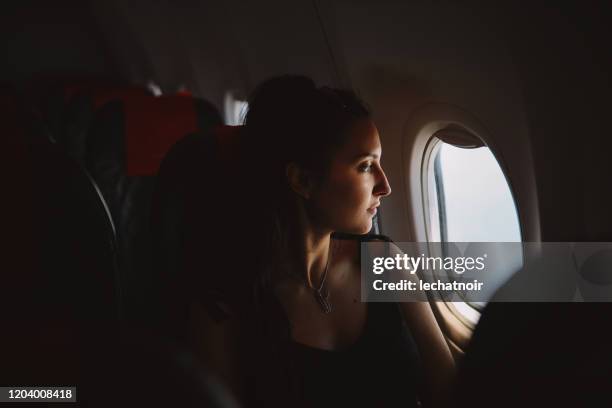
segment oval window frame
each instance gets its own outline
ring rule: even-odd
[[[490,149],[503,173],[511,193],[516,210],[521,234],[521,241],[525,240],[527,230],[524,225],[520,202],[514,185],[509,175],[507,163],[486,128],[476,117],[460,107],[444,103],[427,103],[414,110],[405,123],[403,131],[403,154],[405,197],[412,210],[407,212],[415,241],[430,242],[431,215],[429,211],[428,168],[432,161],[430,160],[440,139],[434,135],[446,129],[460,130],[477,138]],[[462,316],[453,305],[446,302],[430,302],[434,313],[456,357],[462,355],[470,340],[475,325]],[[529,236],[534,235],[530,231]]]

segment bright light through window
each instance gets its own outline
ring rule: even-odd
[[[488,147],[482,147],[474,149],[464,149],[443,143],[436,158],[439,162],[439,172],[436,176],[441,177],[444,197],[445,234],[444,241],[451,242],[521,242],[521,237],[516,208],[506,179],[494,156]]]
[[[430,237],[431,241],[454,242],[521,242],[520,226],[516,207],[507,181],[495,157],[489,148],[485,146],[476,148],[461,148],[438,140],[430,161],[428,178],[429,184],[430,214]],[[479,310],[486,305],[482,302],[467,303],[461,302],[451,302],[456,313],[473,324],[477,323],[480,316]],[[520,264],[523,260],[517,259],[511,262]]]
[[[224,106],[225,115],[226,123],[233,126],[242,125],[248,108],[248,101],[236,98],[232,92],[227,92],[225,97]]]

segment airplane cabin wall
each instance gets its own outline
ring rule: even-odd
[[[413,187],[420,184],[420,174],[408,174],[406,170],[407,150],[405,144],[417,146],[416,134],[405,134],[413,116],[419,109],[430,104],[447,105],[464,112],[485,128],[488,139],[484,141],[490,146],[508,177],[518,206],[524,238],[537,241],[539,234],[536,187],[533,172],[528,127],[518,74],[502,38],[493,29],[495,22],[487,19],[486,9],[472,8],[448,2],[422,3],[387,1],[380,2],[352,1],[336,1],[328,10],[335,25],[337,52],[351,84],[373,108],[374,117],[381,135],[383,150],[382,162],[394,192],[382,202],[383,232],[398,241],[424,240],[420,192]],[[441,119],[445,113],[440,109]]]
[[[532,140],[538,185],[542,234],[542,241],[612,241],[612,192],[609,187],[612,168],[609,153],[612,149],[609,125],[612,63],[609,47],[611,32],[612,6],[605,2],[572,2],[557,5],[553,8],[535,4],[526,5],[513,5],[499,11],[499,20],[507,34],[523,84],[523,91]]]
[[[317,19],[317,11],[312,2],[305,0],[290,2],[275,0],[252,2],[233,2],[186,0],[179,2],[153,2],[138,0],[128,2],[91,0],[111,46],[123,61],[130,62],[134,50],[144,55],[139,67],[132,68],[133,73],[140,71],[140,82],[151,79],[160,85],[164,92],[172,92],[182,86],[222,107],[225,95],[229,91],[241,98],[245,98],[259,82],[274,75],[289,73],[306,74],[320,83],[331,83],[333,79],[333,69],[330,63],[330,54]],[[120,35],[114,34],[118,23],[126,27]]]
[[[2,4],[0,22],[3,32],[0,40],[3,62],[0,68],[0,78],[16,82],[29,80],[33,75],[90,75],[119,76],[119,69],[98,28],[93,15],[87,3],[74,0],[42,1],[25,0],[16,2],[9,1]]]

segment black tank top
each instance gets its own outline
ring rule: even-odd
[[[363,333],[355,343],[343,350],[331,351],[310,347],[293,341],[289,351],[292,355],[294,375],[299,385],[297,399],[307,407],[409,407],[418,406],[417,387],[419,385],[421,369],[415,344],[406,326],[396,303],[368,303],[366,323]]]
[[[421,366],[415,343],[396,303],[368,303],[366,321],[362,334],[355,343],[345,349],[332,351],[310,347],[291,340],[289,322],[276,296],[264,296],[265,301],[257,308],[247,308],[246,317],[248,336],[244,336],[247,351],[245,365],[248,379],[244,402],[246,407],[298,407],[303,408],[318,407],[360,407],[377,408],[418,406],[417,389],[421,388]],[[362,242],[376,239],[389,240],[383,236],[358,236],[346,234],[334,234],[334,239],[348,239]],[[263,316],[252,315],[253,310],[263,310]]]

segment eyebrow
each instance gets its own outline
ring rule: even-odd
[[[376,154],[370,153],[362,153],[355,156],[354,160],[358,160],[360,159],[369,157],[374,159],[378,159],[380,157]]]

